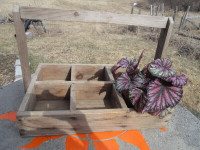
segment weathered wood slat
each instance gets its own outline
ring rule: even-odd
[[[109,98],[111,93],[112,88],[112,84],[104,82],[104,83],[102,82],[100,83],[93,83],[77,84],[79,83],[75,84],[74,85],[76,90],[75,91],[76,95],[76,99],[77,101],[79,100],[83,100],[87,99],[90,100],[91,98],[91,100],[95,99],[100,100]]]
[[[113,84],[112,89],[112,91],[111,96],[114,104],[120,108],[127,108],[127,106],[123,98],[119,96],[117,91],[116,90],[115,86]]]
[[[54,65],[50,64],[48,65],[43,65],[42,68],[42,80],[63,80],[70,81],[71,79],[71,65],[67,64],[69,65]]]
[[[34,86],[35,90],[34,93],[36,96],[37,100],[44,100],[53,99],[51,100],[59,99],[63,99],[67,97],[69,100],[69,96],[71,83],[65,82],[61,82],[63,81],[59,82],[59,81],[55,82],[45,81],[44,82],[38,81],[40,82],[35,82]]]
[[[149,16],[141,15],[121,14],[117,14],[105,12],[86,11],[66,10],[53,9],[45,8],[23,7],[20,7],[20,10],[21,18],[26,19],[31,19],[52,20],[57,20],[79,22],[106,23],[117,24],[130,25],[141,26],[152,27],[161,28],[165,28],[168,18],[166,17],[161,17]]]
[[[70,88],[70,110],[76,110],[76,101],[75,88],[74,84],[72,84]]]
[[[70,108],[70,101],[68,100],[38,100],[40,101],[36,101],[34,108],[33,106],[33,111],[49,111],[53,110],[51,111],[62,110],[69,110]]]
[[[106,81],[105,72],[105,66],[98,66],[92,65],[94,66],[88,65],[73,65],[72,80],[78,81],[79,80],[86,81],[90,81],[94,80],[99,81]]]
[[[101,110],[88,110],[66,111],[55,111],[57,112],[52,111],[44,112],[46,111],[36,112],[19,112],[18,121],[19,119],[18,125],[22,136],[26,136],[53,135],[61,134],[84,133],[109,131],[127,130],[131,129],[158,128],[165,127],[170,119],[171,118],[171,114],[162,119],[148,114],[147,113],[143,114],[137,113],[131,109],[105,109]]]
[[[168,45],[169,45],[169,41],[171,36],[172,31],[174,22],[173,23],[173,19],[170,17],[169,16],[169,20],[168,20],[166,29],[162,29],[160,35],[156,51],[154,59],[166,57]]]
[[[24,24],[20,17],[19,6],[15,6],[13,9],[13,14],[14,24],[16,35],[17,42],[18,46],[19,55],[21,64],[21,67],[23,79],[24,88],[25,92],[26,92],[31,81],[31,74],[29,65],[28,52],[26,38],[25,33]]]
[[[115,81],[111,71],[106,65],[105,67],[105,75],[106,81]]]
[[[86,110],[93,109],[95,111],[97,109],[108,109],[113,108],[112,104],[111,103],[111,99],[103,99],[105,100],[101,99],[103,100],[93,99],[94,100],[89,99],[89,100],[87,99],[85,100],[78,100],[76,105],[76,109],[79,110]]]
[[[41,66],[43,65],[39,65],[35,73],[35,74],[32,79],[30,84],[24,97],[20,106],[19,111],[24,111],[29,109],[33,107],[34,106],[36,97],[35,96],[35,90],[34,85],[35,81],[39,78],[41,78]]]

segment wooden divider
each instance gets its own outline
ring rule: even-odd
[[[71,84],[70,91],[70,110],[76,110],[76,101],[75,88],[74,84]]]

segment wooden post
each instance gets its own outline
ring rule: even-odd
[[[128,28],[129,30],[134,32],[137,33],[137,28],[134,26],[129,26]],[[134,2],[132,5],[131,14],[134,14]]]
[[[152,5],[150,5],[150,14],[152,17],[153,12],[152,14]]]
[[[166,57],[167,48],[168,46],[171,35],[172,29],[173,29],[173,25],[174,23],[172,18],[170,17],[169,17],[166,28],[162,29],[160,35],[160,36],[157,47],[156,53],[154,59],[163,58],[161,57]]]
[[[157,8],[156,16],[159,16],[160,6],[160,4]]]
[[[156,15],[155,14],[156,8],[157,7],[153,6],[153,11],[152,16]]]
[[[174,17],[173,15],[174,24],[176,20],[176,16],[178,11],[178,6],[176,6],[174,12]]]
[[[162,16],[164,16],[164,3],[162,3]]]
[[[76,101],[75,88],[74,84],[72,84],[70,90],[70,110],[76,110]]]
[[[155,14],[156,8],[157,7],[153,6],[153,11],[152,16],[156,15]],[[151,30],[152,34],[153,33],[155,29],[153,27]]]
[[[132,5],[131,14],[135,13],[134,12],[134,5]]]
[[[138,34],[140,30],[140,29],[139,25],[136,30],[136,34]],[[138,14],[139,15],[141,15],[141,9],[139,9]]]
[[[19,6],[14,6],[13,11],[13,15],[14,23],[16,34],[16,39],[17,39],[19,55],[20,59],[22,72],[24,87],[25,92],[26,92],[30,83],[31,79],[30,67],[29,66],[28,51],[27,46],[25,33],[24,24],[20,17]]]

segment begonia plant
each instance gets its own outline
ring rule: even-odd
[[[184,74],[177,75],[175,70],[171,69],[172,63],[169,59],[165,58],[157,59],[149,63],[141,70],[138,67],[143,55],[144,51],[143,50],[137,62],[135,59],[123,58],[114,66],[112,71],[115,81],[116,88],[119,92],[123,93],[123,91],[128,91],[128,98],[136,111],[144,113],[144,112],[148,112],[152,114],[161,116],[161,117],[165,116],[169,111],[179,103],[183,95],[183,91],[182,87],[187,84],[187,79]],[[116,75],[116,71],[120,68],[123,68],[127,70],[121,73],[120,77]]]

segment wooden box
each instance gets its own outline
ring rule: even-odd
[[[127,130],[150,128],[162,128],[166,126],[171,117],[171,113],[162,119],[156,116],[153,116],[147,113],[142,114],[140,113],[136,113],[132,108],[128,108],[124,101],[115,90],[114,79],[110,70],[113,65],[85,64],[78,65],[62,64],[40,64],[31,82],[24,98],[17,114],[17,121],[20,133],[23,136],[33,136],[56,135],[78,133],[84,133],[110,131]]]

